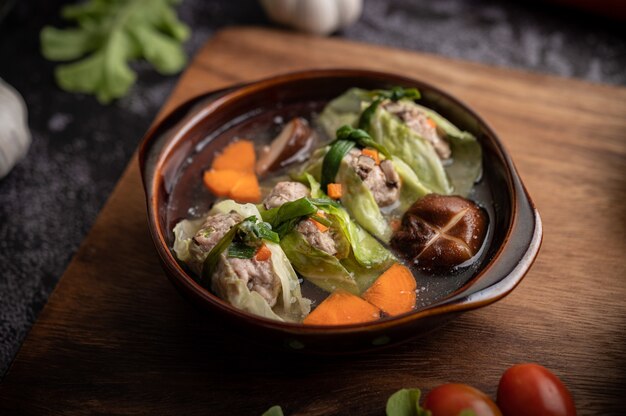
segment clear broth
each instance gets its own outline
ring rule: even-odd
[[[210,167],[215,154],[231,141],[238,139],[246,139],[254,141],[257,153],[277,136],[287,122],[295,117],[302,117],[308,120],[311,125],[322,139],[316,146],[329,139],[316,124],[317,115],[325,105],[327,101],[312,101],[305,103],[297,103],[286,105],[278,104],[248,113],[210,134],[196,146],[192,155],[185,160],[175,179],[167,207],[166,218],[169,241],[173,241],[172,229],[177,222],[183,219],[193,219],[205,216],[216,199],[205,187],[202,182],[202,173]],[[417,283],[415,309],[420,310],[444,299],[467,283],[490,259],[494,253],[491,243],[494,237],[494,227],[497,208],[491,184],[492,179],[489,170],[484,170],[481,178],[475,185],[468,197],[484,209],[490,219],[485,240],[479,253],[466,263],[456,267],[451,273],[443,275],[431,275],[413,267],[411,269]],[[260,180],[262,199],[270,192],[276,182],[288,179],[288,172],[298,165],[293,164]],[[313,301],[313,308],[329,295],[305,279],[301,279],[303,295]],[[396,254],[390,247],[385,246]]]

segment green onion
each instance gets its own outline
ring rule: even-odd
[[[377,150],[387,158],[392,158],[386,147],[379,143],[373,140],[369,134],[365,131],[361,129],[355,129],[348,125],[344,125],[337,130],[336,134],[338,140],[348,140],[356,142],[361,148],[369,147]]]
[[[212,276],[218,264],[220,255],[228,248],[237,234],[241,226],[248,221],[256,221],[256,216],[252,216],[245,219],[231,228],[210,251],[203,264],[201,276],[205,284],[209,284]]]
[[[343,158],[355,145],[355,141],[345,140],[336,140],[326,154],[323,161],[322,165],[321,186],[323,190],[326,190],[328,184],[334,182],[336,176]]]
[[[244,243],[240,242],[233,242],[228,249],[228,257],[231,258],[249,259],[253,257],[257,251],[257,247],[252,247]]]
[[[265,222],[260,222],[253,225],[252,229],[256,236],[260,239],[266,240],[278,244],[280,240],[279,236],[276,232],[272,231],[272,226]]]
[[[234,225],[220,240],[211,250],[204,261],[202,269],[202,280],[207,284],[211,281],[211,277],[215,271],[221,254],[228,249],[228,257],[250,259],[256,252],[256,247],[261,239],[276,243],[280,242],[278,233],[272,231],[271,225],[263,222],[257,222],[256,216],[251,216],[246,218],[239,223]],[[238,241],[232,242],[237,238]]]
[[[332,222],[326,218],[318,215],[311,215],[310,218],[321,224],[326,226],[329,227],[332,225]]]
[[[379,97],[374,100],[361,114],[358,121],[358,125],[359,129],[368,130],[371,124],[371,120],[375,113],[378,107],[383,100],[383,98]]]

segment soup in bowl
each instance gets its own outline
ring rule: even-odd
[[[521,280],[537,253],[541,238],[540,220],[509,158],[493,131],[469,108],[447,94],[420,81],[389,74],[357,70],[323,70],[289,74],[204,95],[186,103],[146,134],[140,156],[152,236],[167,274],[184,295],[214,312],[218,320],[238,326],[259,340],[297,350],[317,352],[348,352],[391,344],[430,330],[458,313],[492,303],[509,293]]]

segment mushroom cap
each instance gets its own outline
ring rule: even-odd
[[[411,263],[424,271],[440,273],[449,271],[454,267],[471,259],[480,249],[484,241],[488,223],[488,219],[483,209],[473,202],[459,196],[449,196],[434,194],[429,194],[414,203],[403,216],[401,225],[392,237],[391,242],[392,247]]]

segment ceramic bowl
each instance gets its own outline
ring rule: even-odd
[[[187,299],[210,311],[212,319],[233,327],[247,338],[269,345],[311,353],[339,353],[359,351],[397,343],[430,331],[462,312],[488,305],[504,297],[518,285],[531,266],[539,250],[542,233],[540,218],[509,156],[494,131],[469,107],[450,95],[422,81],[392,74],[360,70],[338,69],[334,70],[316,70],[287,74],[202,95],[185,103],[156,125],[146,134],[140,149],[139,157],[147,204],[149,228],[164,269],[170,280]],[[490,231],[475,272],[470,279],[452,284],[433,284],[429,300],[414,311],[403,315],[368,323],[332,327],[312,326],[274,321],[249,314],[231,306],[200,285],[175,258],[171,249],[173,241],[172,229],[177,221],[189,215],[188,211],[196,194],[202,190],[201,174],[209,165],[214,153],[235,136],[251,129],[268,126],[276,116],[287,118],[320,110],[325,103],[352,87],[372,88],[388,88],[395,85],[420,88],[423,102],[463,129],[472,132],[482,145],[484,170],[480,198],[489,200]],[[199,213],[209,208],[208,201],[205,206],[193,205],[192,209]]]

